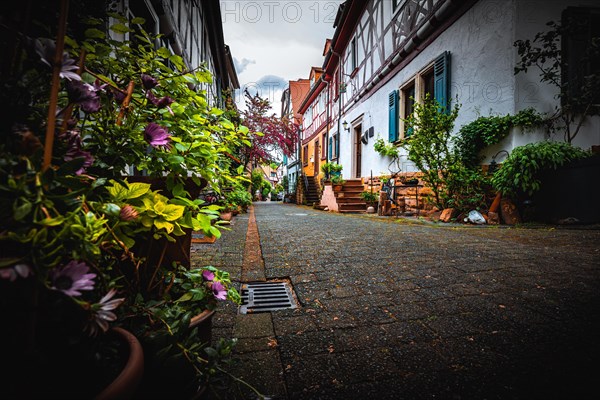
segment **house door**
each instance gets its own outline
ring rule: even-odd
[[[316,177],[318,176],[320,171],[319,169],[320,151],[319,141],[318,138],[315,142],[314,149],[314,176]]]
[[[355,145],[354,159],[355,173],[355,178],[361,178],[361,164],[362,160],[361,159],[362,145],[361,141],[362,131],[362,124],[358,124],[354,129]]]

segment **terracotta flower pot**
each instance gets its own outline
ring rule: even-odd
[[[190,322],[190,328],[197,329],[199,340],[200,338],[201,343],[206,343],[210,344],[212,340],[212,319],[215,313],[215,310],[205,310],[200,314],[192,318]]]
[[[128,331],[117,327],[110,331],[122,340],[128,344],[129,355],[127,362],[122,371],[113,382],[100,393],[95,400],[114,400],[116,399],[123,400],[132,398],[142,378],[144,370],[144,357],[142,347],[140,343],[136,337]]]
[[[231,220],[233,217],[233,212],[229,211],[225,212],[221,212],[220,215],[220,219],[224,221],[231,221]]]

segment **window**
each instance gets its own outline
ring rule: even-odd
[[[322,134],[322,138],[321,143],[323,143],[322,147],[321,148],[321,158],[324,159],[327,157],[327,133],[323,133],[325,134]]]
[[[600,59],[598,55],[597,44],[594,51],[594,42],[600,41],[600,8],[568,7],[563,11],[561,24],[564,29],[561,48],[563,55],[561,68],[562,74],[561,78],[564,95],[560,97],[563,102],[572,102],[578,98],[583,100],[586,104],[588,99],[594,104],[600,104],[600,92],[593,91],[590,97],[590,89],[595,85],[586,82],[593,81],[592,77],[600,70]]]
[[[336,70],[334,74],[334,95],[334,99],[337,99],[339,95],[339,86],[340,86],[338,70]]]
[[[322,113],[325,109],[325,97],[323,93],[319,96],[318,105],[319,113]]]
[[[313,120],[313,111],[312,106],[309,106],[305,115],[305,130],[312,124]]]
[[[356,38],[353,38],[351,42],[350,49],[350,60],[351,72],[355,70],[358,66],[358,62],[357,45]]]
[[[422,97],[424,99],[428,98],[431,99],[435,98],[435,93],[434,89],[435,85],[434,72],[434,68],[430,68],[430,69],[423,73],[422,78],[423,85],[422,86],[423,90]]]
[[[302,155],[303,166],[304,165],[308,165],[308,145],[304,145],[306,146],[303,146]]]
[[[334,160],[338,158],[339,156],[339,133],[335,133],[330,135],[328,147],[329,156],[329,160]]]
[[[415,102],[422,104],[427,98],[434,99],[441,105],[441,109],[445,112],[449,112],[448,80],[449,58],[449,53],[445,52],[436,59],[433,64],[429,65],[422,71],[409,80],[400,88],[399,101],[399,127],[400,139],[410,136],[412,132],[409,131],[404,120],[414,114]],[[392,120],[391,99],[390,102],[390,142],[392,142]]]

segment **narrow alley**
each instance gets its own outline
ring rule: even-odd
[[[426,399],[588,398],[598,390],[598,358],[600,351],[597,336],[600,319],[600,231],[589,229],[540,229],[428,225],[362,215],[346,215],[322,212],[300,206],[271,202],[256,202],[249,214],[238,215],[220,240],[213,244],[192,245],[193,266],[213,265],[231,273],[233,281],[245,283],[251,278],[289,280],[299,304],[299,308],[243,315],[232,305],[219,309],[213,320],[213,338],[238,337],[234,374],[268,397],[278,399]],[[241,385],[238,389],[230,388],[227,398],[254,398],[249,389]],[[257,227],[261,247],[245,248],[254,241],[248,233]]]

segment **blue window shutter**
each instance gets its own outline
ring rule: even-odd
[[[398,116],[399,106],[399,95],[398,90],[393,90],[389,95],[389,142],[391,143],[395,142],[398,138],[399,120]]]
[[[329,137],[328,146],[328,160],[331,160],[333,158],[332,155],[332,149],[333,137],[331,136]]]
[[[285,154],[283,157],[283,165],[287,165],[288,161],[288,158]]]
[[[434,96],[436,100],[442,107],[440,111],[447,113],[450,113],[449,84],[450,79],[449,74],[449,70],[450,52],[444,52],[434,61]]]

